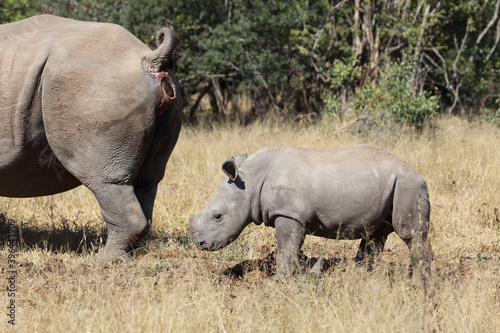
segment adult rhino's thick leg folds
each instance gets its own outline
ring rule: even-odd
[[[96,256],[96,261],[101,262],[108,262],[117,258],[127,259],[127,251],[136,245],[148,230],[151,224],[151,216],[147,217],[136,195],[132,185],[103,184],[93,191],[101,209],[101,213],[107,225],[108,234],[105,248]],[[148,202],[148,207],[153,205]]]

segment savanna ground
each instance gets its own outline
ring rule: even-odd
[[[419,136],[410,133],[396,132],[365,135],[349,132],[328,120],[310,126],[264,124],[241,127],[222,126],[209,130],[184,128],[167,168],[156,202],[153,229],[144,246],[134,252],[133,261],[104,265],[94,265],[90,259],[103,244],[105,230],[96,201],[88,189],[81,188],[56,196],[25,199],[0,198],[0,236],[5,240],[9,218],[15,221],[22,248],[16,250],[16,277],[15,282],[16,326],[8,325],[7,308],[12,297],[8,297],[8,246],[0,246],[0,303],[1,307],[0,330],[13,329],[23,332],[101,331],[118,332],[460,332],[500,332],[500,130],[496,127],[454,119],[441,119],[437,129],[425,131]],[[233,244],[218,252],[201,252],[194,248],[188,229],[188,217],[202,209],[224,176],[220,169],[222,160],[236,154],[253,152],[259,148],[271,146],[300,146],[321,149],[359,143],[369,143],[391,151],[417,167],[427,180],[430,193],[432,230],[431,240],[435,254],[432,277],[425,288],[420,281],[407,279],[408,251],[402,240],[391,234],[380,263],[370,272],[352,263],[359,241],[335,241],[308,236],[303,251],[310,257],[325,256],[333,265],[317,279],[303,272],[286,281],[274,281],[273,276],[272,253],[275,248],[274,229],[251,224]]]

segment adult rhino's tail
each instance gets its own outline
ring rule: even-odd
[[[433,256],[433,252],[429,240],[430,218],[430,205],[428,192],[425,180],[419,175],[412,177],[399,178],[396,182],[394,193],[392,224],[397,234],[403,239],[410,249],[411,255],[411,268],[421,267],[424,277],[430,276],[430,266]]]
[[[156,39],[157,49],[148,53],[143,56],[143,61],[147,67],[154,69],[156,72],[160,72],[165,71],[171,59],[175,44],[175,40],[173,32],[168,27],[163,27],[158,31],[156,35]]]

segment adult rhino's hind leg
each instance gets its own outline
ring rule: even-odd
[[[102,215],[106,223],[108,233],[106,245],[98,254],[94,259],[98,262],[110,262],[119,259],[127,260],[128,256],[127,252],[133,248],[148,231],[149,225],[148,220],[145,215],[132,185],[102,184],[96,189],[92,189],[100,206]]]
[[[157,192],[158,184],[156,183],[148,183],[142,182],[137,184],[134,183],[134,191],[137,198],[140,204],[147,221],[147,228],[146,232],[149,232],[150,228],[151,228],[153,212],[154,204]]]

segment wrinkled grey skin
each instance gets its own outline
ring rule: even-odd
[[[83,185],[89,188],[95,195],[108,228],[107,244],[97,257],[98,261],[108,262],[117,258],[126,258],[126,253],[150,228],[158,182],[163,178],[166,164],[178,138],[182,120],[182,102],[172,70],[171,58],[174,44],[172,31],[164,27],[157,34],[158,50],[152,51],[125,29],[113,24],[83,22],[47,15],[40,15],[21,21],[0,26],[0,196],[29,197],[55,194]]]
[[[252,222],[275,228],[278,248],[277,269],[280,274],[289,275],[296,271],[299,252],[307,234],[333,239],[361,239],[356,261],[370,261],[383,250],[387,236],[394,231],[404,240],[411,250],[411,267],[421,264],[428,273],[432,252],[428,237],[430,206],[425,180],[415,168],[393,154],[368,145],[358,145],[329,150],[310,150],[302,148],[270,148],[260,150],[250,156],[240,155],[223,162],[222,169],[228,176],[222,183],[203,210],[190,218],[190,231],[195,242],[202,250],[217,250],[235,240],[246,226]]]

